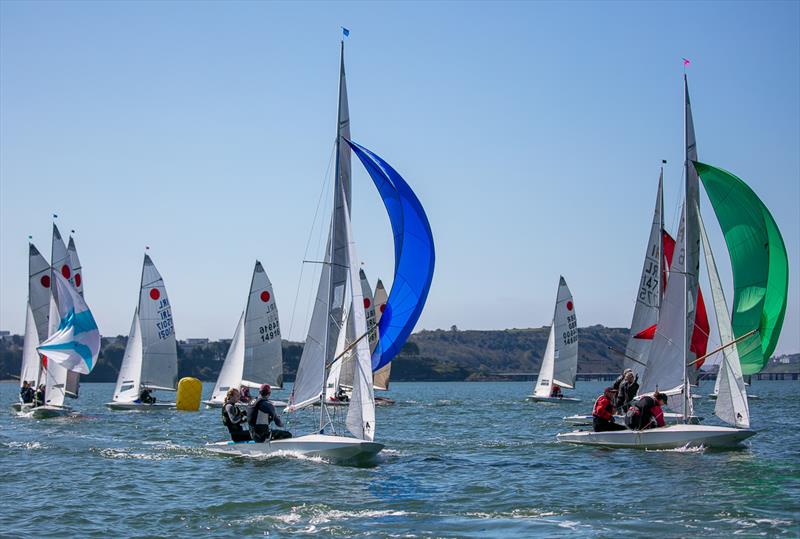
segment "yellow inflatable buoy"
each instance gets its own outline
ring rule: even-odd
[[[198,379],[191,377],[184,377],[179,381],[177,391],[176,406],[177,410],[188,411],[199,411],[202,394],[202,384]]]

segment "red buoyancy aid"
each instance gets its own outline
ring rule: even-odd
[[[613,408],[610,400],[603,394],[598,397],[595,403],[592,416],[608,421],[613,421],[613,414],[612,412]]]

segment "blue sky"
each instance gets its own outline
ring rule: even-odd
[[[285,337],[303,339],[318,267],[307,266],[298,287],[303,259],[320,256],[320,217],[313,221],[330,162],[335,126],[340,25],[351,29],[346,55],[353,139],[380,154],[408,179],[427,210],[437,245],[437,268],[428,304],[416,329],[536,327],[549,324],[560,273],[574,292],[579,324],[629,325],[651,218],[660,161],[665,158],[667,225],[675,225],[682,180],[682,57],[690,57],[689,76],[700,159],[734,172],[750,184],[773,212],[790,253],[790,302],[778,352],[800,351],[799,279],[800,211],[800,4],[793,2],[503,3],[0,2],[0,328],[21,332],[24,324],[28,234],[48,254],[53,212],[65,237],[73,228],[84,269],[86,295],[104,335],[127,334],[136,302],[144,245],[167,281],[178,337],[230,338],[244,305],[253,264],[260,258],[274,284]],[[390,280],[393,263],[389,220],[369,179],[354,159],[354,231],[367,275]],[[724,281],[731,283],[721,235],[714,224],[711,231]],[[705,200],[706,222],[715,222]]]

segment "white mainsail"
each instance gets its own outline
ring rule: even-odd
[[[633,370],[636,374],[641,376],[644,370],[652,343],[651,339],[635,338],[640,332],[658,323],[658,312],[664,287],[662,281],[663,242],[662,238],[663,224],[663,166],[659,178],[656,202],[646,254],[642,270],[629,337],[625,352],[624,366]]]
[[[244,359],[241,376],[243,384],[253,387],[266,383],[279,388],[283,386],[283,362],[281,336],[278,312],[273,287],[261,263],[256,261],[252,278],[245,318],[245,338]]]
[[[40,358],[37,349],[39,342],[36,325],[30,304],[28,302],[26,310],[26,316],[25,331],[22,354],[22,362],[20,374],[20,386],[26,381],[31,383],[35,386],[39,378],[40,364]]]
[[[220,403],[224,402],[227,391],[231,388],[239,388],[242,383],[242,374],[244,366],[245,352],[245,313],[242,313],[239,320],[225,359],[212,393],[211,401]]]
[[[142,337],[143,355],[140,385],[152,389],[173,390],[177,373],[177,347],[171,308],[163,279],[149,256],[145,253],[140,290],[138,312]]]
[[[134,315],[116,385],[113,398],[113,402],[133,402],[139,398],[143,355],[143,349],[141,328],[137,308]]]
[[[698,296],[700,256],[699,219],[699,178],[693,163],[698,160],[697,148],[688,88],[688,82],[684,74],[685,84],[685,204],[685,262],[684,266],[685,276],[685,292],[687,297],[686,312],[687,337],[691,338],[695,325],[696,308]],[[697,385],[698,368],[692,366],[687,372],[691,384]],[[686,364],[695,360],[697,356],[687,344],[686,353]]]
[[[538,397],[550,397],[553,381],[553,375],[555,364],[555,325],[551,324],[546,347],[534,391],[534,395]]]
[[[351,198],[351,156],[349,146],[342,141],[350,137],[349,116],[342,44],[340,64],[339,99],[337,124],[334,205],[317,294],[307,335],[287,411],[291,411],[309,405],[320,398],[326,384],[326,369],[335,356],[340,332],[346,322],[344,307],[349,265],[345,221],[349,219]]]
[[[375,407],[373,389],[373,381],[370,350],[368,340],[361,337],[368,333],[365,312],[363,308],[365,304],[361,289],[357,255],[349,218],[345,222],[345,230],[350,264],[349,273],[352,295],[350,311],[354,329],[358,339],[355,349],[355,354],[353,380],[353,389],[346,419],[346,424],[351,433],[358,438],[369,441],[374,440],[375,428]]]
[[[659,319],[646,367],[642,377],[640,394],[650,393],[657,390],[682,395],[680,399],[670,399],[669,404],[672,409],[684,413],[684,402],[691,399],[682,396],[686,374],[686,355],[688,351],[687,304],[686,261],[685,250],[686,232],[686,215],[684,203],[674,253],[670,269],[669,283],[659,310]]]
[[[388,295],[380,278],[377,282],[373,301],[375,310],[375,347],[371,346],[371,353],[375,349],[380,339],[378,327],[384,310],[388,300]],[[388,362],[384,367],[373,373],[373,387],[377,390],[388,390],[390,378],[392,362]]]
[[[736,343],[721,350],[723,354],[719,371],[717,376],[715,414],[724,421],[739,428],[749,428],[750,424],[749,413],[749,407]],[[720,339],[722,344],[734,342],[735,338],[731,325],[731,321],[721,282],[713,254],[700,213],[698,212],[699,230],[706,262]]]
[[[554,383],[564,388],[574,388],[577,373],[578,351],[578,333],[576,316],[573,297],[562,275],[560,279],[554,315],[554,353],[555,365],[552,378]]]

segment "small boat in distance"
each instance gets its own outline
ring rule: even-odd
[[[175,408],[175,402],[142,402],[141,395],[144,390],[176,391],[174,385],[177,374],[177,347],[170,304],[163,279],[148,254],[144,254],[138,306],[135,310],[127,343],[114,392],[113,400],[105,405],[112,410],[162,410]]]
[[[562,275],[560,279],[553,318],[543,359],[534,389],[534,394],[527,397],[529,401],[554,403],[567,402],[581,402],[578,398],[562,396],[561,389],[574,389],[577,372],[578,350],[578,338],[576,314],[572,295]]]

